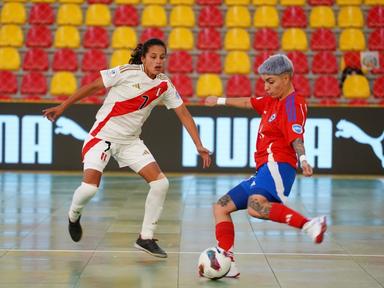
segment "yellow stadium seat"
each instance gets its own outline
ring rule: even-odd
[[[267,28],[265,27],[275,28],[279,26],[279,17],[278,12],[276,8],[272,6],[268,6],[264,5],[257,8],[256,9],[253,20],[254,26],[260,28]]]
[[[201,74],[198,79],[197,81],[196,94],[198,97],[217,96],[218,97],[222,96],[223,92],[223,88],[221,80],[219,76],[215,74]]]
[[[140,2],[140,0],[115,0],[114,3],[119,5],[122,4],[130,4],[132,5],[141,3]]]
[[[64,5],[60,5],[57,14],[57,19],[56,23],[59,25],[73,25],[78,26],[82,25],[83,21],[83,16],[82,11],[80,5],[74,4],[62,4]]]
[[[342,6],[340,9],[338,16],[338,26],[341,28],[350,28],[348,27],[356,28],[360,28],[364,26],[364,19],[362,11],[360,7],[356,6]]]
[[[336,4],[340,6],[344,6],[347,5],[345,6],[354,5],[360,5],[362,4],[362,0],[336,0]]]
[[[365,0],[364,3],[366,5],[384,5],[384,0]]]
[[[343,51],[350,51],[355,50],[360,51],[365,50],[366,44],[364,35],[362,30],[353,28],[343,29],[339,37],[339,49]]]
[[[105,4],[92,4],[87,7],[85,23],[88,26],[107,26],[111,24],[111,16],[109,8],[109,6]]]
[[[131,50],[119,49],[117,50],[115,50],[112,54],[110,62],[110,68],[112,68],[120,65],[124,65],[128,63],[131,56],[132,51]]]
[[[190,29],[179,27],[180,28],[176,28],[172,29],[169,35],[168,41],[168,45],[170,49],[175,50],[189,50],[193,49],[194,45],[194,40],[192,32]]]
[[[159,5],[149,5],[144,7],[142,14],[142,26],[147,27],[163,27],[167,26],[167,18],[165,8]]]
[[[249,50],[250,48],[250,39],[249,34],[245,29],[237,28],[233,28],[228,30],[225,36],[224,44],[224,48],[227,50]]]
[[[281,43],[282,47],[283,50],[288,51],[294,50],[303,51],[307,50],[308,46],[308,42],[307,39],[306,34],[303,29],[295,28],[289,28],[284,30],[282,37]]]
[[[35,3],[53,3],[57,1],[55,0],[30,0],[30,2]]]
[[[60,3],[66,3],[79,4],[83,4],[85,0],[56,0]]]
[[[77,28],[73,26],[61,26],[56,30],[55,35],[54,44],[55,48],[79,48],[80,46],[80,36],[79,32]]]
[[[371,94],[370,91],[369,82],[365,76],[356,74],[354,75],[349,75],[345,80],[342,89],[344,97],[349,98],[369,98]]]
[[[196,3],[195,2],[194,0],[171,0],[168,2],[172,5],[188,5],[192,6]]]
[[[76,91],[77,87],[77,83],[76,78],[74,74],[70,72],[56,72],[53,76],[51,80],[50,87],[50,94],[53,95],[70,95],[74,93]]]
[[[240,51],[229,51],[225,58],[224,71],[227,74],[246,74],[250,73],[251,69],[251,62],[249,56],[246,52]]]
[[[173,7],[170,13],[170,26],[175,27],[186,27],[191,28],[195,26],[195,16],[193,10],[191,6],[182,5],[178,5],[178,6]]]
[[[248,5],[250,4],[250,0],[225,0],[225,5],[229,6],[234,5]]]
[[[280,3],[283,6],[304,6],[306,3],[306,1],[304,0],[281,0]]]
[[[20,67],[21,59],[20,61],[20,56],[17,49],[15,48],[6,47],[4,48],[0,48],[0,70],[18,70]]]
[[[23,46],[23,33],[19,25],[4,25],[0,27],[0,46],[4,46],[21,47]]]
[[[331,6],[313,6],[310,15],[310,27],[313,28],[334,28],[335,26],[335,16]]]
[[[26,11],[24,7],[24,4],[20,3],[9,2],[4,4],[1,10],[1,21],[0,23],[5,24],[24,24],[26,21]]]
[[[253,5],[257,6],[266,5],[270,5],[272,6],[277,5],[277,0],[253,0],[252,3]]]
[[[227,11],[226,14],[225,21],[227,28],[233,28],[237,27],[242,28],[246,28],[250,27],[251,23],[251,18],[250,13],[247,7],[245,6],[230,6]]]
[[[2,2],[27,2],[27,0],[5,0]]]
[[[124,49],[128,48],[129,49],[133,49],[136,47],[137,43],[137,36],[134,29],[130,27],[122,26],[121,27],[117,27],[114,31],[112,35],[112,48],[117,49]]]
[[[168,0],[142,0],[142,3],[145,5],[166,5],[167,1]]]

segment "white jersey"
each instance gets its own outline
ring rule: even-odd
[[[143,69],[143,65],[133,65],[127,64],[110,69],[101,71],[102,79],[106,88],[110,88],[108,94],[96,115],[96,120],[90,132],[93,137],[121,144],[128,143],[140,136],[141,130],[143,124],[150,114],[151,111],[157,104],[162,103],[169,109],[173,109],[179,107],[183,102],[176,90],[167,76],[161,73],[154,79],[149,78]]]

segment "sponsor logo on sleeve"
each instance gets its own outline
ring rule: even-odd
[[[301,134],[303,133],[303,129],[301,125],[297,124],[293,124],[292,127],[293,132],[295,132],[297,134]]]

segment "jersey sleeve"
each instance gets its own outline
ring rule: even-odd
[[[166,109],[174,109],[178,107],[183,104],[183,101],[181,97],[172,83],[168,80],[169,87],[168,88],[162,100],[163,104],[168,108]]]
[[[264,109],[267,101],[267,97],[252,97],[250,101],[253,108],[259,115],[262,115]]]
[[[285,115],[284,114],[283,128],[283,132],[288,142],[291,143],[296,139],[300,139],[304,141],[304,128],[307,116],[307,106],[305,102],[299,101],[294,97],[290,97],[286,102],[283,110]]]
[[[105,87],[108,88],[115,86],[121,83],[122,79],[123,79],[121,69],[122,66],[118,66],[111,69],[104,70],[100,71],[101,76]]]

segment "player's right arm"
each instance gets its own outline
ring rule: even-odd
[[[212,96],[210,96],[205,99],[205,105],[208,106],[224,105],[242,108],[252,108],[251,99],[250,97],[229,98],[218,97]]]
[[[53,122],[54,121],[70,106],[80,100],[87,97],[92,95],[101,89],[105,87],[103,81],[101,77],[98,78],[92,82],[78,89],[74,94],[69,97],[62,103],[56,106],[49,108],[43,110],[43,116],[48,118],[47,119]]]

